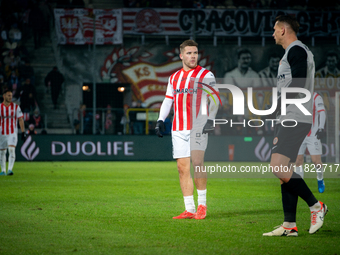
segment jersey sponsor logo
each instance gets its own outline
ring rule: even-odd
[[[285,74],[282,74],[277,77],[278,81],[285,79]]]
[[[173,94],[197,94],[197,89],[187,88],[183,89],[175,89],[173,90]]]

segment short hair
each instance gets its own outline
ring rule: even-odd
[[[333,50],[328,52],[327,53],[327,57],[331,57],[335,56],[338,61],[338,54],[334,51]]]
[[[250,50],[245,48],[242,48],[238,50],[237,53],[238,59],[240,59],[240,56],[243,54],[248,54],[252,55]]]
[[[272,52],[268,57],[268,61],[272,58],[281,58],[281,56],[276,52]]]
[[[297,20],[294,16],[290,15],[280,15],[275,18],[275,23],[278,22],[283,22],[289,25],[296,34],[298,33],[300,25],[299,24]]]
[[[189,46],[193,46],[198,47],[198,43],[197,43],[193,40],[189,40],[191,39],[184,41],[180,46],[180,52],[181,52],[183,51],[185,47]]]

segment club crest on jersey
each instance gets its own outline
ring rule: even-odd
[[[275,137],[273,140],[273,145],[276,145],[278,141],[278,137]]]

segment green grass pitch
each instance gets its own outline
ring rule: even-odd
[[[278,178],[209,178],[207,195],[208,213],[206,220],[175,220],[171,218],[184,211],[183,197],[180,190],[176,162],[172,162],[16,162],[13,176],[0,176],[0,254],[182,254],[340,254],[340,178],[326,178],[326,191],[322,194],[318,194],[316,178],[305,180],[318,199],[325,202],[329,208],[323,228],[314,235],[309,235],[310,215],[308,206],[300,198],[298,204],[297,225],[299,230],[299,237],[263,237],[261,233],[270,231],[283,222],[280,188]]]

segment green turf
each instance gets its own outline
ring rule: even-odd
[[[173,220],[172,217],[182,212],[184,208],[175,162],[16,162],[13,176],[0,176],[0,254],[227,254],[340,254],[340,184],[340,179],[332,178],[326,179],[326,192],[322,194],[317,193],[317,184],[315,179],[305,179],[317,198],[327,203],[329,210],[324,226],[318,233],[312,235],[308,233],[310,212],[304,201],[299,200],[297,219],[299,237],[262,237],[262,232],[268,232],[283,221],[279,181],[273,178],[256,179],[246,178],[214,178],[208,180],[208,217],[204,220]]]

